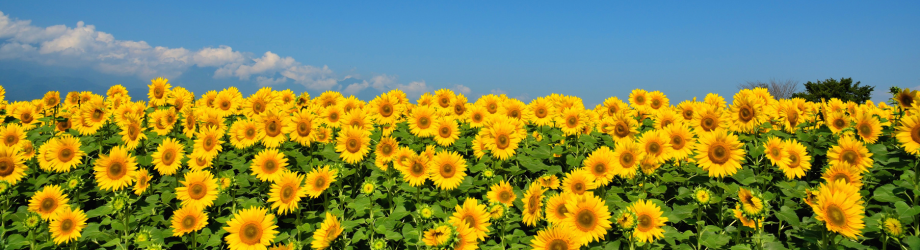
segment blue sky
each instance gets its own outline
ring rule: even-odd
[[[124,84],[138,98],[153,76],[167,76],[173,84],[187,87],[199,95],[206,90],[237,86],[247,95],[263,85],[316,95],[329,88],[367,100],[387,89],[400,88],[412,95],[447,87],[473,98],[490,93],[503,93],[525,100],[554,93],[580,96],[590,107],[611,96],[626,97],[632,89],[662,90],[674,103],[713,92],[730,98],[744,81],[791,79],[801,82],[847,77],[876,87],[873,100],[884,101],[890,85],[920,89],[920,4],[915,1],[892,2],[860,1],[806,2],[795,1],[690,3],[684,2],[470,2],[350,2],[346,4],[307,2],[268,5],[251,1],[240,2],[118,1],[70,2],[0,1],[0,84],[8,89],[8,99],[35,98],[51,89],[98,91],[112,84]]]

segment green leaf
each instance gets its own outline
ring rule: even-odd
[[[543,159],[543,160],[551,158],[552,156],[551,148],[547,145],[540,145],[532,151],[532,156],[538,159]]]
[[[366,196],[362,196],[347,204],[347,206],[355,211],[355,216],[360,217],[365,215],[370,206],[370,199]]]
[[[872,195],[872,199],[883,202],[894,202],[903,201],[898,197],[894,193],[894,189],[898,188],[891,184],[887,184],[877,188]]]
[[[746,186],[756,182],[756,178],[754,174],[753,170],[749,169],[744,169],[740,170],[731,177],[743,185]]]
[[[712,231],[705,231],[700,238],[702,241],[702,245],[714,249],[718,249],[727,244],[731,237],[724,234],[720,234]]]
[[[95,209],[87,211],[86,214],[87,218],[94,218],[100,216],[107,215],[111,215],[113,211],[113,210],[110,206],[104,205]]]
[[[668,221],[682,221],[694,215],[694,211],[698,208],[698,204],[691,204],[687,205],[674,205],[672,211],[668,217]]]
[[[779,211],[775,213],[777,218],[781,220],[786,222],[795,227],[799,227],[801,223],[798,216],[795,212],[795,211],[791,209],[787,206],[782,206]]]

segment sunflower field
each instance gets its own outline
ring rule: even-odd
[[[660,91],[633,90],[624,100],[613,96],[591,109],[577,97],[553,94],[526,102],[504,96],[486,95],[474,101],[445,88],[416,98],[394,89],[367,101],[329,91],[316,95],[264,88],[245,98],[236,87],[196,95],[159,77],[149,84],[148,100],[132,100],[123,86],[112,86],[104,95],[88,92],[48,92],[39,100],[10,102],[0,86],[0,249],[607,249],[920,249],[920,165],[920,95],[917,91],[893,89],[889,103],[853,103],[834,99],[811,103],[802,99],[776,99],[764,88],[740,90],[728,104],[722,96],[710,93],[702,100],[671,101]]]

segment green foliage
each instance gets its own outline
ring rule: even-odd
[[[871,93],[874,89],[874,86],[861,86],[858,80],[854,85],[852,78],[842,78],[839,80],[832,78],[821,81],[813,82],[809,81],[805,83],[805,92],[796,93],[791,96],[794,98],[802,98],[811,102],[819,102],[833,98],[838,98],[844,102],[851,101],[858,103],[864,103],[871,98]]]

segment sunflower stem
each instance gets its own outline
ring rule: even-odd
[[[702,232],[701,223],[700,223],[702,212],[703,207],[702,206],[697,209],[696,223],[697,235],[697,245],[696,250],[701,250],[701,245],[702,239],[701,241]]]
[[[192,242],[192,244],[193,248],[197,249],[197,241],[198,231],[196,230],[192,232],[192,238],[191,236]]]

